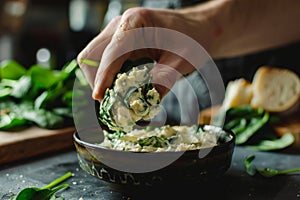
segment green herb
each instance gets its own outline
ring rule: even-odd
[[[278,150],[283,149],[293,144],[295,140],[293,134],[289,133],[285,133],[282,137],[277,139],[271,140],[263,140],[259,142],[259,143],[255,145],[251,145],[247,146],[249,148],[254,150],[265,151]]]
[[[138,93],[138,88],[136,87],[133,87],[129,88],[124,98],[124,103],[128,109],[129,107],[130,109],[130,98],[134,93]]]
[[[1,116],[0,121],[0,130],[8,130],[25,127],[32,125],[36,125],[43,128],[52,129],[60,128],[71,125],[72,121],[73,87],[75,79],[79,74],[83,75],[75,59],[65,65],[59,70],[46,69],[38,65],[33,65],[27,69],[15,61],[14,60],[0,62],[1,75],[0,86],[0,112]],[[80,83],[84,83],[83,76],[80,76]],[[88,87],[86,83],[85,85],[80,85],[80,87]],[[59,109],[64,112],[59,112],[56,108],[61,108]]]
[[[258,172],[261,176],[266,177],[272,177],[278,175],[282,175],[291,173],[300,172],[300,168],[296,168],[284,170],[278,170],[274,168],[266,167],[268,168],[257,168],[253,163],[254,158],[255,160],[255,155],[249,155],[244,162],[244,167],[246,171],[249,175],[253,176]]]
[[[249,124],[246,129],[238,134],[237,133],[236,140],[236,144],[242,144],[244,143],[252,136],[262,127],[268,122],[269,118],[269,113],[266,112],[262,118],[252,118]]]
[[[104,134],[105,138],[107,138],[113,143],[118,140],[120,140],[118,139],[122,137],[127,133],[125,133],[121,131],[117,131],[113,133],[115,134],[110,134],[110,132],[109,132],[105,130],[104,129]]]
[[[278,175],[282,175],[291,173],[300,172],[300,168],[296,168],[285,170],[279,170],[272,168],[264,168],[262,169],[258,169],[258,171],[262,176],[267,177],[272,177]]]
[[[244,162],[244,167],[247,173],[252,176],[255,175],[257,171],[256,167],[252,162],[255,158],[255,156],[253,155],[249,155]]]
[[[69,184],[64,184],[57,186],[57,185],[66,180],[72,176],[72,174],[73,173],[69,172],[68,173],[53,181],[49,184],[44,187],[40,188],[34,187],[26,188],[19,192],[18,195],[17,195],[10,199],[13,200],[45,200],[64,199],[61,197],[57,198],[55,195],[55,193],[62,189],[70,187],[69,186]]]
[[[153,126],[146,126],[145,131],[148,132],[149,132],[155,129],[157,127]]]
[[[246,130],[247,126],[247,120],[245,118],[241,118],[243,119],[239,120],[239,124],[232,128],[232,131],[236,134],[237,134],[241,133]]]
[[[45,109],[35,109],[30,101],[24,101],[19,103],[4,101],[5,102],[0,102],[0,106],[1,108],[5,108],[6,112],[5,114],[1,115],[0,122],[0,129],[3,130],[10,130],[10,129],[27,125],[34,124],[40,127],[49,129],[53,129],[57,128],[62,127],[65,122],[65,118],[61,116]]]
[[[21,76],[25,75],[26,71],[26,69],[21,65],[17,62],[13,60],[5,60],[0,63],[1,79],[9,79],[16,80],[20,78]]]
[[[264,151],[280,150],[289,146],[294,142],[294,138],[292,134],[287,133],[283,137],[279,138],[271,128],[271,124],[278,121],[278,117],[271,116],[267,111],[265,111],[261,108],[256,109],[248,105],[244,106],[236,107],[228,109],[226,112],[223,112],[216,116],[217,121],[219,124],[222,120],[224,123],[224,128],[232,131],[236,136],[236,145],[246,145],[250,148],[255,150]]]
[[[83,57],[80,61],[81,63],[94,67],[98,67],[100,63],[97,61],[90,60],[88,59],[83,59]]]
[[[220,123],[225,121],[225,123],[224,128],[229,129],[230,129],[239,124],[241,120],[247,120],[247,121],[253,118],[261,118],[265,111],[262,109],[261,108],[255,109],[248,105],[244,105],[246,106],[235,107],[231,108],[224,112],[224,111],[217,115],[216,118],[217,123],[220,125]]]
[[[245,116],[245,115],[247,116],[252,115],[256,116],[261,114],[265,111],[263,109],[259,108],[257,109],[253,109],[253,107],[249,105],[244,105],[246,106],[235,107],[231,108],[227,111],[230,115],[235,116]]]
[[[168,140],[166,138],[155,136],[150,136],[152,137],[143,138],[145,139],[140,139],[138,140],[138,144],[143,147],[144,146],[162,147],[164,147],[168,145]]]
[[[31,79],[29,76],[22,76],[13,86],[11,92],[11,96],[15,97],[16,98],[21,98],[25,96],[28,92],[31,86],[32,86]]]

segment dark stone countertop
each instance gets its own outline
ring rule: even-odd
[[[67,189],[57,193],[64,196],[66,200],[80,199],[84,200],[135,199],[228,199],[232,200],[237,199],[277,199],[279,200],[300,199],[300,173],[279,176],[271,178],[255,177],[248,176],[242,166],[246,156],[250,154],[255,154],[256,158],[255,163],[257,167],[272,167],[280,169],[286,169],[300,167],[300,154],[277,152],[261,152],[251,151],[241,147],[236,147],[233,155],[233,159],[230,168],[222,178],[213,181],[204,185],[197,185],[187,188],[183,187],[173,188],[164,187],[157,191],[122,191],[124,192],[117,191],[106,183],[84,172],[78,165],[76,151],[72,150],[67,151],[32,159],[33,160],[8,165],[0,166],[0,200],[7,199],[25,187],[33,186],[42,187],[69,171],[75,175],[66,181],[71,186]]]

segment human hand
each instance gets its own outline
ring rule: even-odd
[[[78,56],[78,63],[85,74],[93,90],[93,98],[97,100],[102,100],[104,95],[105,90],[111,86],[115,76],[120,70],[123,64],[127,60],[133,61],[147,57],[156,61],[155,67],[151,71],[153,78],[153,83],[160,94],[162,98],[182,75],[190,73],[195,70],[194,63],[190,63],[188,58],[192,55],[199,57],[208,57],[202,53],[205,53],[189,44],[189,42],[194,42],[198,44],[194,39],[198,40],[201,35],[202,46],[208,47],[211,37],[208,28],[199,29],[200,24],[199,21],[187,18],[185,15],[175,10],[169,10],[163,9],[157,10],[141,8],[133,8],[127,10],[124,14],[113,19],[101,33],[94,38]],[[100,63],[98,68],[92,67],[80,61],[86,59],[97,61]],[[206,24],[204,19],[202,25]],[[201,60],[205,63],[205,58]],[[203,64],[199,61],[198,65]]]

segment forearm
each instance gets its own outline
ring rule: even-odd
[[[212,57],[217,58],[230,57],[263,50],[274,47],[290,43],[295,41],[300,40],[300,27],[297,22],[300,17],[300,0],[220,0],[216,1],[213,1],[191,8],[180,10],[187,18],[193,18],[197,20],[203,20],[203,16],[206,16],[206,20],[212,25],[210,31],[213,37],[211,42],[207,49]],[[201,43],[201,38],[197,38],[196,39]]]

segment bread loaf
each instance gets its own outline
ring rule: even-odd
[[[260,107],[267,111],[272,112],[279,112],[286,111],[294,105],[299,101],[300,93],[300,81],[298,75],[291,71],[286,69],[274,68],[264,66],[259,68],[255,74],[252,82],[252,86],[253,96],[251,101],[251,105],[255,108]]]

